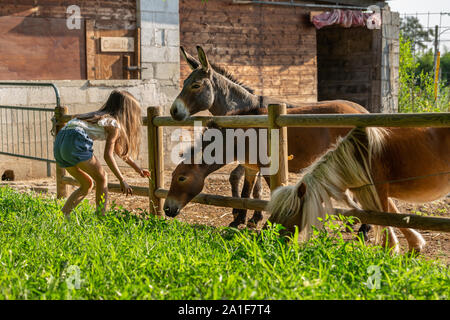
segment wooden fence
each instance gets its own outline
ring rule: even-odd
[[[148,188],[139,186],[131,186],[135,195],[149,197],[149,212],[158,215],[162,215],[163,199],[167,197],[168,190],[164,188],[164,159],[163,136],[162,127],[167,126],[172,127],[193,126],[195,121],[201,121],[203,125],[211,121],[215,122],[218,126],[228,128],[258,128],[279,129],[278,139],[273,139],[270,135],[271,130],[268,130],[269,136],[269,146],[274,143],[279,145],[279,153],[275,155],[270,155],[272,162],[278,156],[279,168],[277,173],[270,177],[270,189],[272,190],[288,182],[287,127],[436,127],[450,127],[450,113],[396,114],[334,114],[300,115],[286,114],[286,106],[282,104],[269,105],[268,115],[220,116],[203,116],[191,117],[183,121],[176,121],[167,116],[161,116],[160,107],[148,107],[147,116],[142,119],[143,125],[147,127],[148,141],[148,165],[151,177]],[[389,225],[394,227],[420,229],[450,232],[450,218],[425,217],[409,214],[403,214],[335,209],[335,214],[340,214],[357,217],[361,222],[382,225]],[[200,193],[191,202],[209,205],[232,208],[264,211],[268,201],[256,199],[231,197]],[[67,197],[67,185],[77,185],[76,180],[65,175],[65,170],[56,166],[57,198]],[[57,131],[73,116],[67,114],[67,108],[62,107],[54,109],[57,122]],[[114,192],[121,192],[119,184],[109,184],[109,191]]]

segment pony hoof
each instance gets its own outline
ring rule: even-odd
[[[417,255],[424,251],[425,247],[426,247],[426,243],[425,241],[421,241],[420,243],[413,245],[415,246],[410,247],[408,252],[411,254],[416,255]]]
[[[229,227],[238,228],[239,226],[240,225],[246,222],[244,221],[245,222],[238,220],[240,221],[235,221],[237,220],[233,221],[229,224]]]
[[[250,221],[247,222],[247,227],[254,229],[257,229],[258,223],[259,222],[255,222],[250,220]]]
[[[393,256],[394,254],[398,254],[400,253],[400,249],[398,244],[393,246],[389,248],[388,248]]]
[[[358,237],[365,243],[369,241],[369,237],[367,232],[360,231],[358,234]]]

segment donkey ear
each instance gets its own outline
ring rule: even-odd
[[[204,71],[208,72],[210,69],[210,65],[205,53],[203,49],[199,46],[197,46],[199,60],[201,64]]]
[[[194,70],[198,68],[200,64],[198,60],[197,60],[192,56],[185,51],[185,49],[181,46],[180,45],[180,50],[183,56],[188,64],[192,70]]]
[[[300,183],[302,184],[298,187],[297,192],[298,197],[301,199],[305,196],[306,192],[306,187],[305,183]]]

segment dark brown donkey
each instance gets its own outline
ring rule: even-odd
[[[221,161],[212,164],[208,164],[204,161],[199,164],[191,164],[191,160],[181,162],[176,168],[172,174],[172,179],[170,189],[164,207],[165,214],[170,217],[175,217],[186,204],[202,191],[205,179],[208,175],[227,164],[237,160],[237,153],[234,149],[234,158],[232,159],[225,157],[225,151]],[[289,154],[293,155],[293,159],[289,161],[289,171],[294,172],[298,172],[312,163],[332,146],[336,142],[338,137],[344,137],[352,128],[288,128],[288,150]],[[334,101],[288,109],[288,114],[331,114],[362,113],[344,102],[339,103]],[[257,171],[262,167],[261,163],[250,164],[248,150],[250,150],[247,138],[245,149],[246,154],[244,167]],[[244,114],[267,114],[267,109],[258,107],[253,110],[246,110]],[[259,212],[259,216],[251,218],[256,225],[263,217]],[[224,151],[226,147],[225,129],[221,129],[224,143]],[[212,142],[203,142],[202,149],[203,150]],[[235,216],[235,221],[242,221],[242,217]],[[253,142],[253,147],[261,145],[259,141],[257,143]],[[251,128],[242,130],[264,130],[262,129]],[[212,129],[207,129],[204,133]],[[194,159],[191,154],[190,159]],[[238,144],[235,141],[234,146]],[[193,149],[189,152],[193,153]],[[266,180],[269,176],[265,176]]]
[[[201,47],[197,47],[199,60],[196,59],[190,55],[181,47],[181,51],[188,64],[193,71],[184,82],[183,88],[171,107],[171,115],[176,120],[184,120],[189,116],[204,110],[208,110],[214,115],[236,115],[255,114],[256,110],[262,108],[267,108],[269,103],[277,103],[279,101],[264,97],[255,95],[252,90],[235,79],[232,75],[222,68],[210,63]],[[329,106],[334,105],[337,111],[343,105],[346,109],[345,113],[367,113],[367,110],[358,104],[349,101],[339,100],[334,101],[326,101],[315,103],[305,104],[304,107],[313,109],[325,105]],[[253,187],[257,171],[250,167],[246,167],[244,184],[241,197],[245,198],[249,196],[252,190],[255,198],[259,196],[259,191],[261,187],[257,180],[254,189]],[[233,197],[238,197],[238,192],[237,187],[243,171],[239,165],[230,175],[230,180]],[[236,225],[240,223],[245,223],[246,210],[233,209],[233,214],[235,218],[231,225]],[[299,106],[288,105],[288,108],[294,108]],[[255,222],[252,218],[248,224],[252,224]],[[260,213],[256,212],[254,216],[259,217]]]

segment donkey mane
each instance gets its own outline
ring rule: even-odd
[[[360,207],[348,197],[346,190],[350,189],[364,209],[382,211],[381,203],[372,180],[371,169],[371,159],[382,151],[383,146],[388,130],[379,128],[355,128],[344,138],[340,138],[334,147],[329,150],[317,161],[305,170],[305,176],[294,186],[281,187],[275,190],[266,210],[271,213],[270,222],[284,224],[289,220],[299,215],[296,219],[299,231],[307,230],[306,239],[311,236],[311,227],[320,225],[318,218],[322,218],[332,210],[331,198],[342,201],[355,208]],[[303,197],[299,199],[298,190],[303,183],[306,187],[306,191]]]
[[[210,63],[210,64],[214,71],[215,71],[228,79],[234,83],[242,87],[247,91],[250,93],[254,94],[255,90],[251,88],[241,81],[236,78],[233,74],[223,67],[219,65],[212,63]]]

